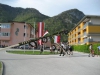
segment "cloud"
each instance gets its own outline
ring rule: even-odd
[[[87,14],[88,13],[92,14],[93,13],[99,13],[95,11],[99,11],[100,14],[99,8],[100,4],[100,0],[0,0],[0,2],[6,3],[11,6],[16,7],[30,8],[34,8],[38,10],[43,14],[47,15],[52,16],[59,14],[64,11],[71,9],[76,8],[82,11]]]
[[[73,4],[75,5],[75,4],[77,5],[77,4],[80,0],[77,0],[78,2],[77,2],[76,1],[74,2],[73,0],[17,0],[17,2],[13,4],[14,7],[18,6],[17,7],[23,7],[23,8],[34,8],[40,11],[42,13],[46,15],[50,15],[50,16],[53,16],[57,14],[58,11],[58,14],[63,11],[67,10],[69,7],[72,8]],[[48,14],[49,12],[50,14]],[[71,7],[70,6],[71,6]]]

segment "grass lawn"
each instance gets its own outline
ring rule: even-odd
[[[33,51],[35,52],[31,51],[24,51],[26,52],[22,51],[8,51],[6,52],[17,54],[22,54],[35,55],[54,55],[54,53],[51,53],[50,51],[44,51],[44,52],[40,54],[40,51]],[[59,53],[55,53],[56,54],[57,54]]]

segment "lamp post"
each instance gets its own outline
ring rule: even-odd
[[[34,23],[34,29],[33,27],[31,31],[32,35],[34,35],[34,40],[36,36],[35,35],[35,22],[30,22],[33,23]],[[31,44],[32,46],[33,44],[32,50],[33,48],[33,52],[34,54],[34,49],[35,45],[33,41]],[[31,36],[30,38],[32,38]]]

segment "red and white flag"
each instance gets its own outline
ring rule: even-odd
[[[56,36],[54,36],[54,43],[60,43],[60,35]]]
[[[39,22],[38,25],[38,37],[42,37],[44,33],[44,22]],[[40,46],[42,43],[42,41],[40,40],[38,42]]]
[[[44,36],[49,33],[47,32],[49,31],[44,31],[46,32],[42,35]]]

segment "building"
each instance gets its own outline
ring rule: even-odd
[[[16,44],[20,42],[26,41],[29,40],[34,37],[33,32],[34,30],[32,25],[28,23],[22,22],[12,22],[8,23],[0,23],[0,46],[8,46]]]
[[[70,45],[75,45],[90,44],[100,42],[100,16],[92,15],[88,15],[84,17],[83,16],[82,20],[80,20],[78,24],[68,33],[68,41]]]

